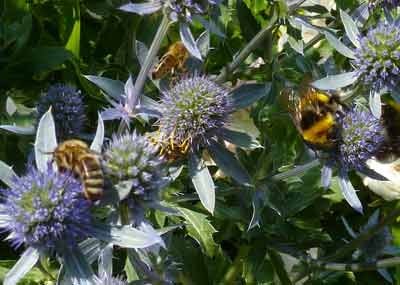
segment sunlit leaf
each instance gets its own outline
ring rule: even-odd
[[[98,114],[98,123],[96,132],[95,137],[91,144],[90,149],[98,153],[101,153],[102,148],[104,139],[104,122],[99,112]]]
[[[109,78],[97,76],[88,75],[84,75],[85,78],[90,81],[96,85],[101,89],[108,95],[119,102],[120,101],[122,100],[122,96],[124,93],[124,83],[118,80],[114,80]]]
[[[34,146],[36,165],[38,169],[44,173],[47,169],[48,165],[52,158],[52,153],[57,146],[57,141],[54,120],[51,111],[51,107],[42,117],[39,122],[37,130],[35,143]]]
[[[201,52],[200,51],[197,46],[193,36],[190,30],[190,28],[188,24],[184,23],[180,23],[180,27],[179,32],[180,30],[180,36],[183,43],[192,56],[200,60],[202,60]]]
[[[12,183],[12,178],[15,177],[17,177],[16,173],[14,172],[12,168],[2,161],[0,161],[0,180],[4,183],[9,187],[12,188],[14,185],[13,181]]]
[[[352,84],[358,79],[357,73],[358,72],[354,71],[353,72],[341,73],[342,74],[333,75],[329,75],[326,77],[315,81],[311,84],[315,87],[322,90],[334,90],[348,86]]]
[[[346,33],[351,42],[353,43],[355,47],[360,48],[360,43],[359,41],[360,33],[355,22],[353,20],[345,11],[341,10],[340,11],[340,16],[341,18],[346,31]]]
[[[162,8],[162,4],[161,1],[150,1],[152,2],[140,3],[129,3],[119,7],[119,11],[120,10],[127,12],[134,13],[141,15],[151,14],[155,12],[156,12]]]
[[[344,198],[348,202],[350,206],[358,212],[362,214],[363,212],[363,208],[360,200],[359,199],[353,186],[349,180],[347,173],[344,172],[344,170],[340,170],[339,181],[339,185]]]
[[[331,45],[340,53],[348,58],[353,59],[357,58],[356,57],[356,56],[353,50],[352,50],[343,44],[342,42],[329,32],[324,32],[326,38]]]
[[[39,259],[39,251],[32,247],[30,247],[26,249],[17,262],[9,272],[5,276],[3,284],[6,285],[16,285],[18,281],[24,277],[35,265]]]

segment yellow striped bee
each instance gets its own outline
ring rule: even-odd
[[[165,77],[167,74],[174,75],[176,71],[184,71],[184,66],[186,61],[189,57],[189,53],[182,42],[178,41],[170,46],[167,52],[161,58],[159,62],[155,67],[152,72],[152,78],[156,80]]]
[[[81,179],[84,187],[84,195],[86,199],[94,201],[100,199],[103,193],[104,179],[99,155],[91,150],[85,142],[74,139],[65,141],[57,146],[53,153],[53,158],[61,172],[68,170]]]
[[[337,113],[341,111],[343,106],[340,101],[338,96],[325,93],[312,87],[310,84],[302,84],[297,93],[294,89],[287,88],[282,91],[283,96],[288,96],[289,104],[289,109],[293,122],[307,144],[314,148],[322,150],[329,150],[335,148],[337,144],[336,138],[337,134]]]
[[[191,142],[191,138],[189,137],[184,140],[178,144],[175,142],[174,137],[175,132],[172,132],[169,137],[164,137],[166,136],[161,135],[160,131],[157,131],[157,136],[151,135],[149,136],[152,143],[159,146],[160,150],[159,154],[164,157],[169,161],[174,161],[185,156],[188,152],[190,148]]]

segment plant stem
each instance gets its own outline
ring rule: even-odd
[[[321,261],[329,261],[336,260],[347,255],[360,246],[366,241],[378,233],[387,225],[395,221],[400,214],[400,208],[397,208],[392,211],[381,221],[377,224],[373,226],[348,243],[331,255],[321,258]]]
[[[221,72],[216,79],[216,82],[223,83],[234,70],[247,58],[250,54],[267,36],[270,33],[271,29],[277,20],[278,16],[276,10],[274,10],[273,14],[270,21],[269,25],[268,25],[256,34],[256,35],[240,52],[233,60],[230,64],[223,68]]]
[[[140,70],[139,74],[135,82],[134,88],[132,93],[128,97],[126,103],[127,110],[132,111],[136,105],[138,101],[141,92],[143,88],[148,74],[155,58],[160,48],[162,42],[164,38],[167,33],[170,23],[171,23],[169,19],[168,15],[164,14],[163,18],[159,27],[144,61],[143,65]]]
[[[355,272],[368,271],[376,270],[382,268],[392,267],[400,264],[400,257],[391,257],[374,262],[364,263],[326,263],[318,261],[312,261],[310,265],[315,267],[327,270],[334,271],[351,271]]]
[[[225,274],[221,283],[222,284],[235,284],[236,276],[241,272],[242,268],[243,259],[247,256],[250,249],[250,247],[248,246],[241,246],[239,249],[238,253],[233,263],[228,269]]]

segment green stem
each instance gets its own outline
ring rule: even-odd
[[[242,268],[243,259],[247,256],[250,249],[250,247],[248,246],[241,246],[237,255],[233,263],[228,269],[225,274],[221,283],[222,284],[235,284],[236,277],[240,272]]]
[[[136,105],[139,98],[141,92],[143,88],[148,74],[152,66],[154,60],[160,48],[162,42],[164,38],[167,33],[170,23],[171,23],[167,14],[165,14],[159,27],[144,61],[143,65],[140,70],[139,74],[136,80],[133,91],[127,99],[126,106],[128,110],[132,111]]]
[[[37,268],[46,276],[50,279],[50,280],[55,281],[56,279],[45,267],[42,263],[42,261],[39,261],[36,265]]]
[[[316,261],[311,261],[311,265],[325,270],[336,271],[354,271],[352,272],[370,271],[375,270],[383,268],[392,267],[400,264],[400,257],[391,257],[374,262],[366,263],[327,263]]]
[[[397,208],[392,211],[382,220],[377,224],[373,226],[348,243],[331,255],[321,258],[322,261],[327,261],[336,260],[349,254],[361,246],[364,242],[368,240],[373,236],[377,234],[386,226],[391,223],[395,221],[400,214],[400,208]]]
[[[278,19],[278,15],[275,9],[269,24],[265,28],[258,32],[254,38],[250,41],[230,64],[223,68],[221,72],[216,79],[216,82],[221,83],[227,80],[228,76],[242,63],[259,44],[269,35],[273,26]]]

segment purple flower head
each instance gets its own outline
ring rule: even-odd
[[[163,94],[161,101],[163,111],[163,115],[160,119],[160,134],[177,145],[182,145],[182,143],[188,140],[193,144],[206,144],[210,138],[219,132],[227,120],[228,116],[232,109],[231,103],[228,98],[229,91],[204,76],[195,76],[189,78],[183,79],[179,82],[171,89]]]
[[[114,135],[112,142],[107,147],[104,153],[104,170],[106,175],[109,176],[114,183],[129,181],[132,185],[131,194],[133,198],[147,201],[156,199],[158,196],[158,191],[164,187],[168,183],[166,172],[167,171],[165,161],[159,155],[159,148],[151,142],[148,137],[139,135],[135,133],[131,134],[127,133],[121,136]]]
[[[180,20],[186,22],[191,22],[194,15],[202,15],[206,13],[208,5],[213,5],[217,2],[210,0],[162,0],[164,7],[166,7],[169,13],[171,19],[175,21]]]
[[[398,81],[398,72],[400,65],[400,31],[395,22],[391,23],[386,23],[380,22],[377,27],[368,31],[367,35],[360,39],[361,46],[356,49],[356,53],[357,59],[353,60],[353,63],[358,71],[358,74],[363,82],[368,85],[377,90],[384,87],[395,85]]]
[[[73,138],[80,134],[85,124],[86,120],[85,109],[80,91],[77,90],[73,87],[67,85],[58,84],[50,86],[46,95],[41,97],[37,106],[38,114],[38,120],[47,112],[50,107],[52,107],[52,113],[54,117],[56,129],[56,133],[58,141],[61,142],[69,138]]]
[[[400,1],[398,0],[370,0],[368,4],[368,8],[371,10],[379,8],[382,8],[393,9],[400,6]]]
[[[385,134],[383,126],[380,120],[372,115],[370,111],[366,109],[360,109],[354,107],[346,113],[342,118],[341,131],[341,142],[339,148],[340,154],[340,158],[345,168],[348,169],[362,170],[365,166],[365,162],[375,154],[376,154],[385,139]]]
[[[125,281],[119,278],[115,278],[107,274],[103,274],[99,277],[95,277],[94,284],[97,285],[126,285],[129,284]]]
[[[1,192],[4,197],[4,201],[0,205],[0,214],[8,216],[7,223],[1,224],[2,230],[10,232],[9,238],[17,248],[23,244],[40,248],[53,249],[58,241],[74,244],[78,238],[80,239],[85,237],[86,233],[82,226],[89,224],[91,220],[89,209],[90,207],[90,202],[84,199],[82,193],[82,184],[78,181],[74,179],[70,173],[58,173],[53,171],[50,166],[46,173],[41,172],[30,166],[26,175],[20,178],[15,177],[13,181],[14,186],[10,189],[2,189]]]

